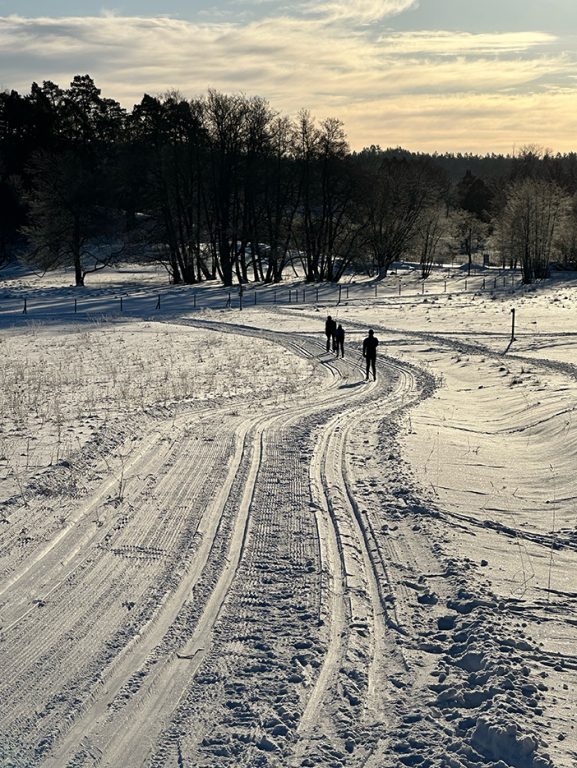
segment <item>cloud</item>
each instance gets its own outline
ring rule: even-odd
[[[418,5],[418,0],[330,0],[326,2],[312,3],[307,7],[316,14],[325,15],[331,22],[341,22],[366,24],[378,21],[388,17],[400,14],[409,9]]]
[[[118,99],[128,108],[141,100],[143,93],[158,94],[175,87],[188,97],[204,94],[210,88],[266,97],[277,110],[293,115],[307,107],[320,119],[330,115],[343,119],[352,145],[380,144],[442,149],[492,148],[516,143],[512,133],[531,127],[536,137],[525,136],[523,140],[565,149],[574,141],[571,99],[576,97],[575,57],[554,37],[539,32],[473,35],[465,32],[426,31],[375,36],[358,26],[326,22],[326,17],[280,16],[245,22],[195,23],[173,18],[123,17],[110,14],[98,17],[43,18],[29,19],[16,16],[0,18],[0,72],[20,73],[10,82],[0,82],[0,86],[27,92],[32,81],[53,80],[65,88],[75,74],[90,73],[105,96]],[[373,13],[374,2],[356,3],[355,18]],[[377,4],[390,12],[410,4],[400,1]],[[498,103],[500,119],[489,119]]]
[[[406,55],[456,55],[475,56],[491,54],[508,54],[525,52],[538,47],[549,46],[556,42],[557,38],[553,35],[537,31],[523,32],[491,33],[450,32],[441,30],[437,31],[422,31],[383,35],[379,37],[379,43],[387,47],[390,52]]]

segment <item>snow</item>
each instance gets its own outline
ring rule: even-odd
[[[438,269],[424,285],[405,264],[379,285],[358,277],[341,286],[310,287],[298,281],[246,289],[241,310],[236,289],[169,286],[163,272],[146,266],[89,275],[85,289],[72,289],[69,274],[5,274],[0,299],[0,766],[288,766],[572,768],[577,764],[574,691],[577,684],[576,346],[577,277],[569,273],[527,288],[508,273]],[[359,347],[371,326],[379,339],[377,382],[365,382]],[[329,313],[346,329],[344,360],[325,352],[324,321]]]

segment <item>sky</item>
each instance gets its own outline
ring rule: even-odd
[[[52,81],[67,88],[75,74],[90,74],[105,97],[116,99],[129,109],[147,93],[154,96],[175,88],[187,99],[205,94],[208,89],[265,97],[276,111],[293,117],[305,108],[319,121],[331,116],[342,119],[352,150],[374,145],[432,152],[513,153],[529,145],[557,152],[577,151],[577,1],[571,0],[298,0],[288,3],[283,0],[121,0],[107,4],[85,0],[0,0],[0,89],[29,93],[32,82]]]

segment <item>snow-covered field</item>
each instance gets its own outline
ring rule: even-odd
[[[89,277],[86,289],[70,289],[68,275],[9,277],[0,289],[0,766],[108,766],[393,768],[406,767],[574,768],[577,764],[577,461],[577,279],[569,274],[527,289],[505,275],[437,272],[424,286],[408,271],[377,286],[361,279],[342,288],[306,288],[300,283],[246,291],[242,311],[237,296],[215,286],[175,289],[160,273],[129,270]],[[380,340],[377,381],[365,383],[359,345],[371,326]],[[325,352],[324,321],[329,313],[347,330],[344,360]]]

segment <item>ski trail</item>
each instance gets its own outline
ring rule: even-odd
[[[143,626],[138,636],[124,648],[115,661],[114,673],[110,678],[94,703],[75,724],[60,744],[57,752],[46,761],[46,766],[59,766],[64,764],[67,758],[83,739],[89,739],[92,744],[96,740],[99,729],[107,726],[108,704],[119,692],[131,674],[142,666],[147,656],[163,636],[185,602],[190,599],[190,595],[205,569],[223,511],[225,505],[229,499],[233,483],[239,471],[243,457],[247,450],[247,435],[252,425],[249,421],[240,424],[235,437],[236,446],[234,454],[229,465],[227,475],[219,492],[215,496],[202,518],[198,528],[199,547],[189,570],[181,580],[176,591],[172,593],[150,623],[151,627]],[[228,563],[224,572],[230,569]],[[155,684],[151,680],[150,687]],[[164,663],[175,661],[171,659]]]
[[[203,611],[195,631],[176,654],[165,660],[150,677],[138,701],[136,718],[129,705],[114,724],[114,734],[111,740],[99,747],[104,755],[102,765],[113,767],[132,762],[136,765],[143,765],[155,737],[172,711],[177,705],[188,680],[196,673],[211,646],[212,632],[235,574],[244,548],[251,501],[262,455],[262,436],[265,420],[261,418],[251,431],[250,464],[224,567]]]
[[[346,742],[351,730],[345,723],[339,723],[339,710],[347,705],[342,700],[342,691],[351,686],[350,680],[342,680],[344,667],[348,662],[353,670],[359,667],[359,659],[369,670],[365,689],[356,686],[355,693],[348,695],[349,701],[358,698],[362,705],[361,721],[380,723],[381,728],[386,720],[383,704],[387,699],[383,692],[383,681],[386,677],[385,665],[398,664],[394,643],[388,635],[389,627],[397,624],[388,618],[383,592],[388,580],[380,558],[369,519],[362,513],[350,487],[347,464],[347,447],[351,431],[364,413],[376,407],[362,404],[335,416],[325,424],[311,461],[311,492],[317,514],[323,566],[329,574],[330,588],[324,615],[330,627],[327,651],[318,678],[309,696],[298,727],[299,741],[292,757],[291,765],[300,765],[303,758],[315,752],[328,735],[338,743]],[[378,404],[379,416],[396,408],[398,400],[409,396],[416,388],[414,378],[397,365],[388,362],[389,372],[397,374],[396,385]]]
[[[122,500],[104,516],[97,499],[108,498],[110,481],[91,501],[104,527],[81,535],[82,525],[74,527],[15,581],[6,594],[33,583],[38,569],[45,569],[47,633],[43,643],[57,658],[54,675],[68,657],[80,671],[85,647],[107,649],[89,661],[92,671],[81,689],[72,674],[69,683],[78,700],[73,708],[53,709],[53,735],[28,763],[47,767],[192,764],[201,768],[214,768],[227,762],[220,742],[244,734],[248,740],[237,756],[237,765],[251,765],[272,743],[286,765],[296,765],[301,757],[335,747],[357,765],[377,750],[386,721],[386,670],[404,668],[391,630],[400,623],[384,597],[389,590],[387,570],[369,518],[355,494],[349,469],[350,442],[360,418],[385,417],[419,395],[415,378],[404,366],[382,359],[379,382],[364,384],[358,361],[325,355],[324,342],[307,336],[233,327],[215,322],[182,321],[221,332],[262,336],[301,356],[316,359],[325,373],[325,386],[258,413],[227,408],[203,416],[218,442],[203,442],[204,428],[188,413],[147,438],[130,460],[130,476]],[[190,484],[190,467],[203,466],[209,477],[230,442],[214,494],[198,477]],[[9,632],[24,648],[33,612],[15,610]],[[5,687],[12,693],[43,659],[39,645]],[[112,637],[107,627],[123,626],[123,614],[138,605],[133,631]],[[69,558],[56,568],[63,546],[70,546]],[[134,601],[126,609],[126,583],[134,592]],[[373,735],[364,744],[358,728],[369,728]],[[239,702],[239,710],[224,707],[227,697]],[[49,670],[44,685],[58,691]],[[89,637],[90,618],[99,633]],[[145,489],[137,478],[147,477]],[[26,699],[21,712],[31,709]]]

